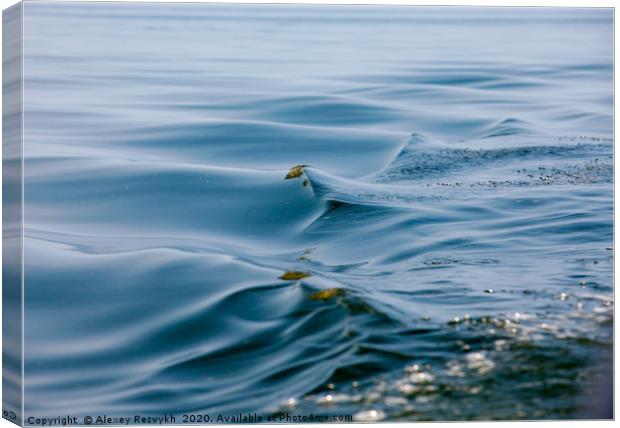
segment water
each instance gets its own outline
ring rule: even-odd
[[[613,297],[612,273],[613,95],[612,9],[358,7],[262,5],[25,3],[25,298],[25,416],[90,415],[239,414],[355,415],[356,420],[544,419],[599,416],[611,365]],[[306,165],[298,178],[283,179],[294,165]]]

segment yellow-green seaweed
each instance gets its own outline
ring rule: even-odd
[[[343,289],[339,288],[330,288],[316,292],[309,296],[310,301],[315,301],[320,300],[327,301],[337,296],[342,296],[345,294]]]
[[[279,278],[279,279],[284,280],[299,280],[310,276],[312,275],[308,272],[294,271],[285,271]]]
[[[287,180],[299,177],[303,174],[303,169],[308,165],[296,165],[291,168],[285,178],[285,180]]]

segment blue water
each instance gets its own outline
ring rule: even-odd
[[[239,414],[355,415],[355,420],[547,419],[598,416],[611,366],[613,307],[613,158],[613,10],[589,9],[157,4],[25,3],[25,380],[26,416],[90,415]],[[284,179],[294,165],[306,165],[298,178]]]

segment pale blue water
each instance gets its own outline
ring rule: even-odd
[[[613,64],[611,9],[469,8],[25,3],[25,294],[26,416],[88,415],[233,414],[240,412],[336,415],[355,414],[357,419],[536,419],[599,416],[593,405],[606,400],[603,380],[611,365],[612,321]],[[290,167],[307,164],[303,178],[283,180]],[[311,274],[299,281],[278,279],[286,270]]]

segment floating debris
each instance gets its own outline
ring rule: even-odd
[[[310,295],[309,299],[313,301],[322,300],[326,301],[331,299],[337,296],[342,296],[345,294],[343,289],[339,288],[330,288],[323,290],[319,291]]]
[[[308,272],[294,271],[286,271],[286,272],[282,274],[279,278],[279,279],[284,280],[299,280],[310,276],[312,275]]]
[[[287,180],[299,177],[303,174],[303,169],[308,165],[297,165],[293,167],[292,167],[288,173],[285,178],[285,180]]]
[[[494,290],[492,289],[485,289],[484,292],[489,294],[493,294],[494,292]]]
[[[361,411],[354,415],[353,420],[359,422],[375,422],[383,420],[386,416],[384,412],[380,410],[368,410],[364,411]]]

